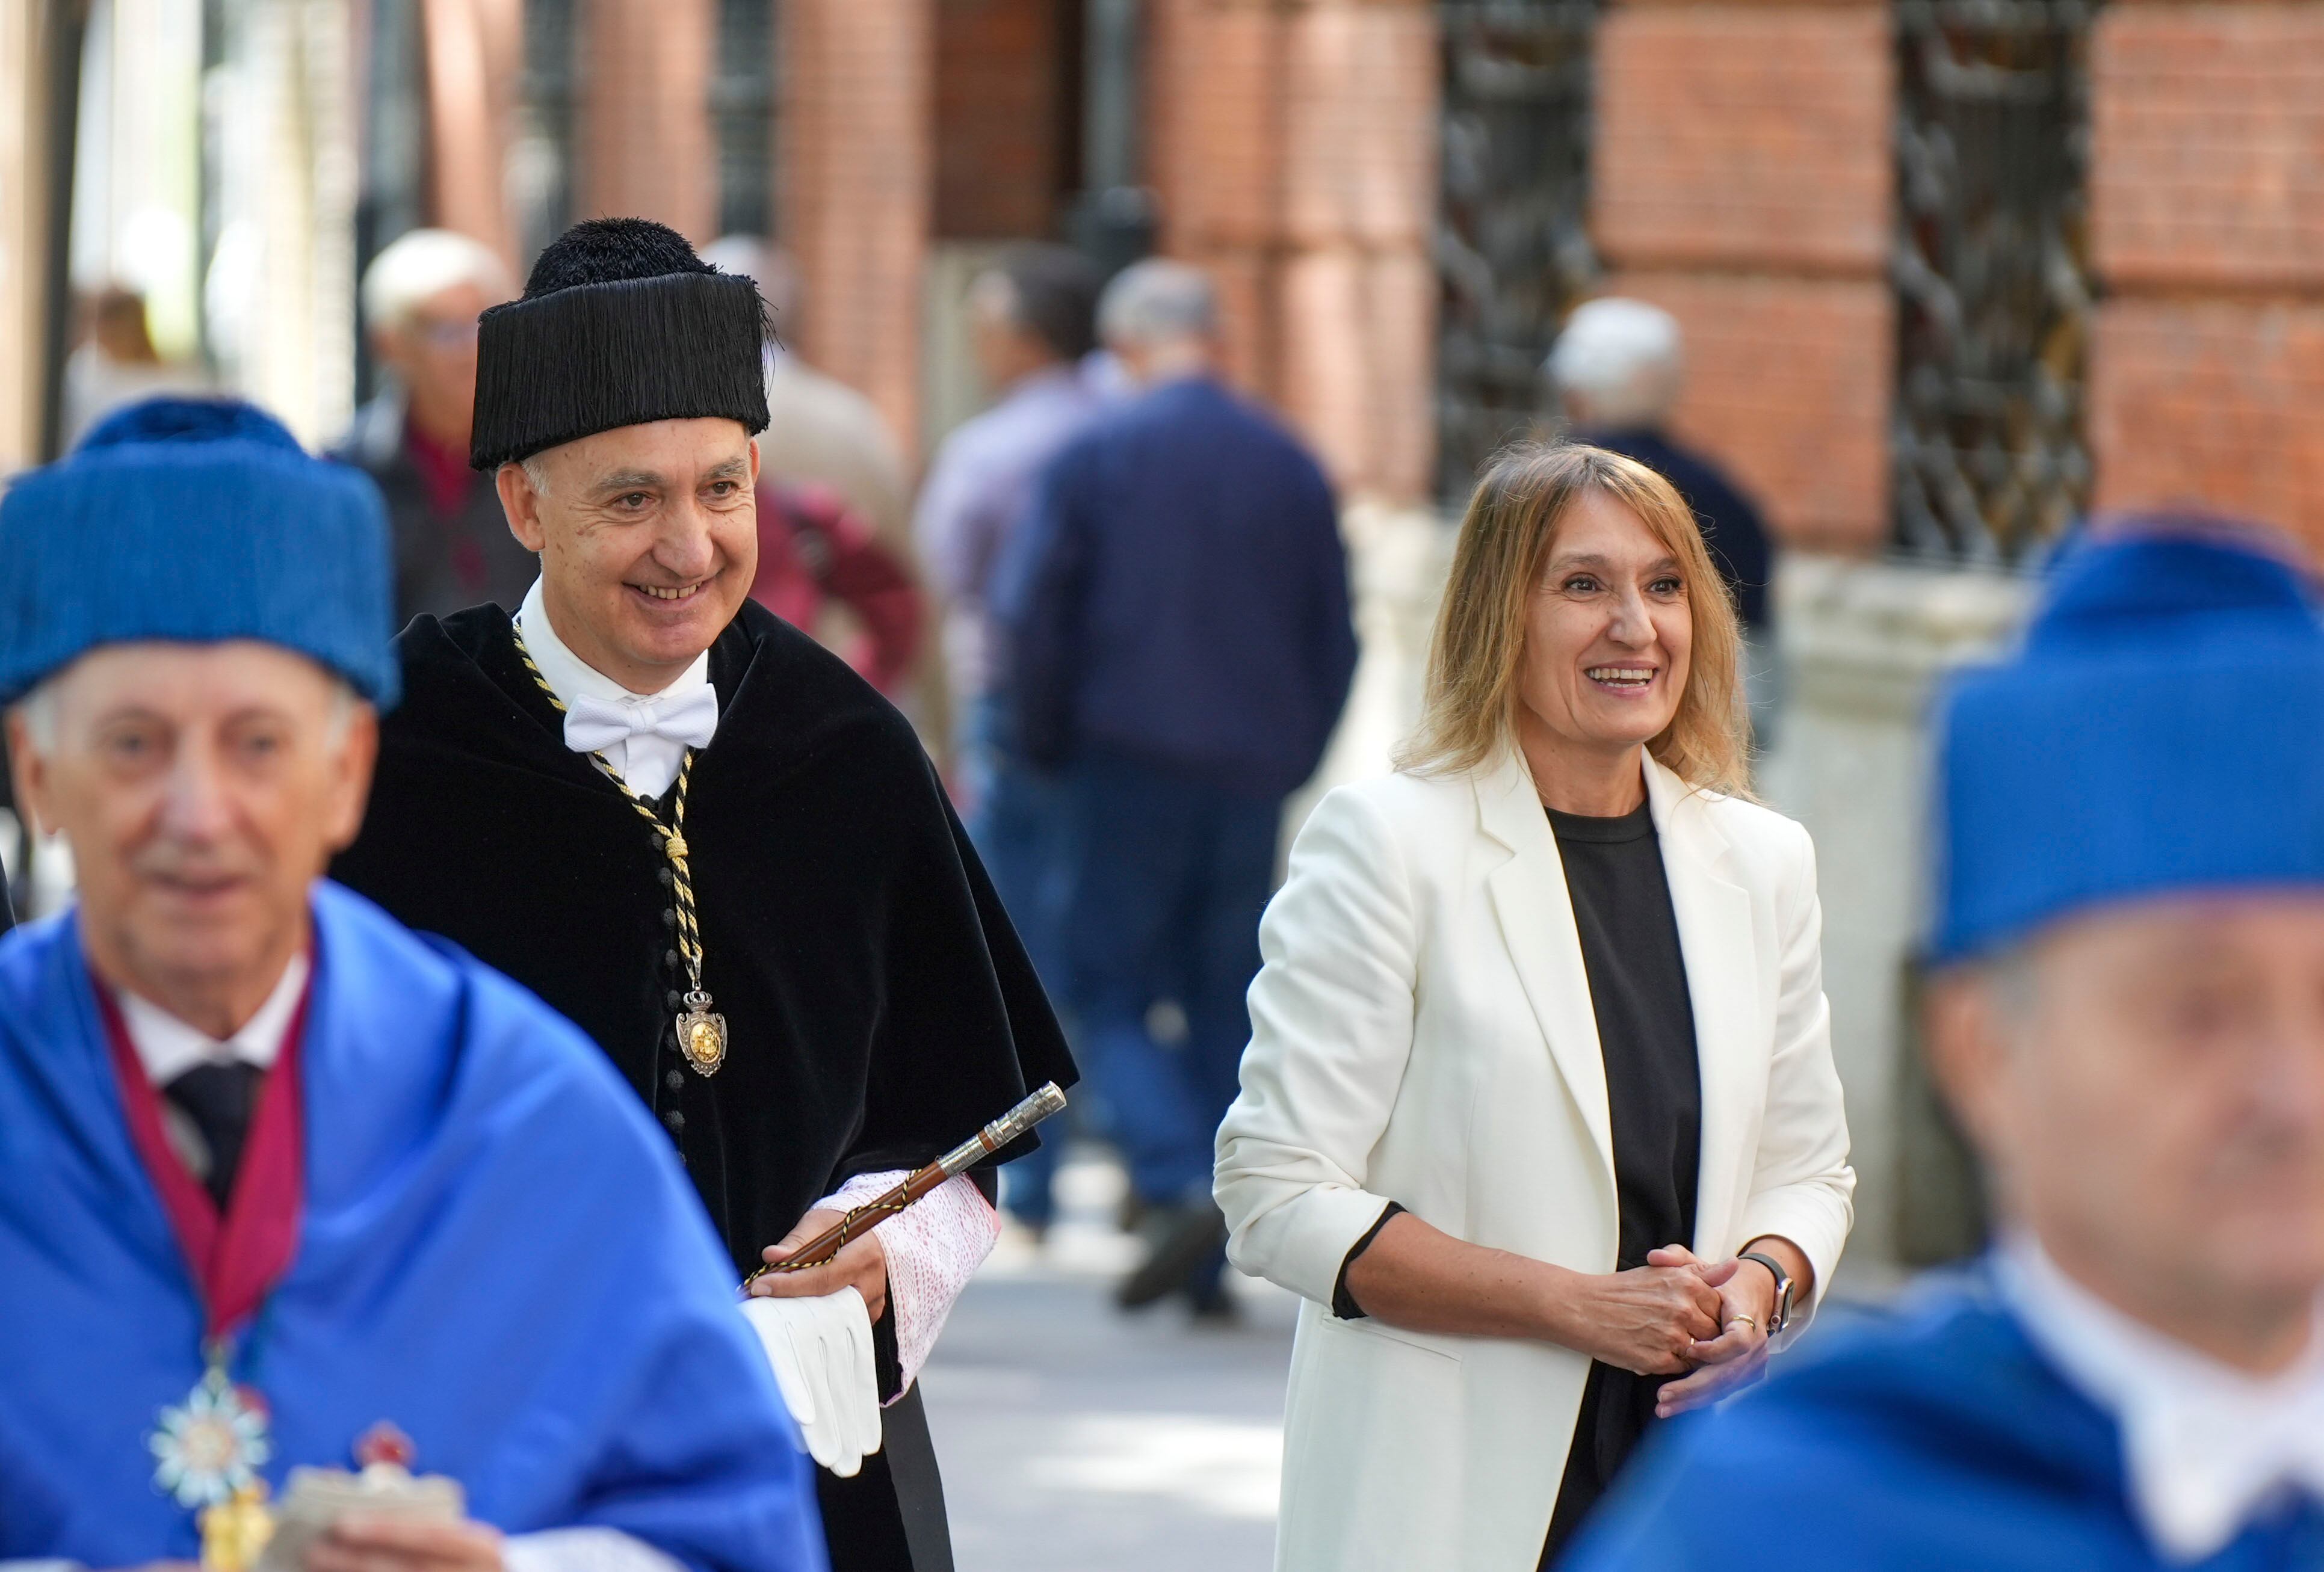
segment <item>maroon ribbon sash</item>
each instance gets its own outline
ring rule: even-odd
[[[254,1313],[293,1260],[303,1205],[303,1137],[299,1057],[312,987],[311,977],[288,1025],[278,1056],[262,1084],[224,1218],[203,1185],[189,1171],[164,1133],[160,1096],[146,1075],[119,1009],[102,982],[94,988],[132,1140],[159,1195],[204,1303],[207,1338],[214,1340],[236,1328]]]

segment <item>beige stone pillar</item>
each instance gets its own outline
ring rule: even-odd
[[[701,245],[715,238],[717,161],[706,97],[716,0],[589,0],[581,42],[585,96],[577,126],[576,216],[641,216],[663,222]]]
[[[784,0],[781,21],[783,69],[779,213],[781,235],[798,269],[805,307],[796,340],[807,362],[870,396],[911,457],[918,446],[924,271],[931,238],[934,184],[932,68],[935,35],[932,0]]]

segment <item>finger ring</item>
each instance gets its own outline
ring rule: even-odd
[[[1739,1314],[1729,1318],[1724,1324],[1730,1327],[1737,1324],[1750,1326],[1755,1331],[1758,1329],[1758,1324],[1754,1317],[1747,1314]]]

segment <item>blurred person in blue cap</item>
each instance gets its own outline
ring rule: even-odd
[[[1566,1563],[1590,1570],[1707,1565],[1748,1545],[1801,1568],[2281,1568],[2324,1567],[2324,627],[2303,575],[2252,541],[2183,521],[2128,523],[2064,554],[2020,651],[1954,683],[1940,715],[1929,1045],[1934,1071],[1989,1169],[1999,1241],[1971,1276],[1721,1411],[1674,1430]]]
[[[414,927],[447,935],[531,988],[589,1033],[667,1133],[722,1235],[737,1280],[757,1273],[746,1304],[813,1453],[830,1556],[842,1572],[939,1572],[952,1565],[940,1477],[915,1379],[954,1301],[999,1235],[990,1171],[958,1176],[814,1268],[759,1273],[1005,1113],[1042,1081],[1072,1082],[1073,1066],[1038,979],[908,722],[839,657],[748,597],[760,565],[757,433],[766,427],[765,306],[754,283],[707,265],[675,230],[641,218],[579,223],[542,251],[521,298],[484,315],[472,463],[493,476],[512,529],[540,555],[541,574],[513,616],[495,604],[413,621],[396,639],[407,698],[386,723],[370,816],[334,873]]]
[[[280,424],[245,403],[156,399],[112,416],[67,460],[18,478],[0,502],[0,690],[21,805],[75,853],[79,905],[0,941],[0,1567],[230,1562],[294,1469],[401,1463],[463,1487],[466,1521],[340,1515],[299,1558],[305,1572],[814,1572],[825,1565],[798,1444],[683,1173],[634,1101],[577,1030],[510,981],[318,876],[363,816],[382,709],[395,703],[384,517],[367,478],[304,454]]]

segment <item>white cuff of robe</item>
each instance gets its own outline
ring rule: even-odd
[[[871,1319],[862,1294],[853,1285],[830,1295],[813,1297],[744,1297],[740,1307],[768,1358],[787,1410],[798,1428],[801,1445],[820,1466],[844,1479],[859,1473],[863,1457],[881,1449],[883,1436]]]
[[[967,1174],[947,1181],[911,1207],[881,1223],[876,1230],[887,1257],[889,1303],[902,1376],[897,1397],[910,1388],[927,1361],[955,1301],[999,1240],[1001,1218]],[[861,1175],[816,1204],[814,1209],[846,1210],[877,1199],[909,1176],[905,1170]]]
[[[684,1563],[625,1531],[601,1526],[580,1526],[509,1536],[503,1543],[503,1572],[687,1572]]]

